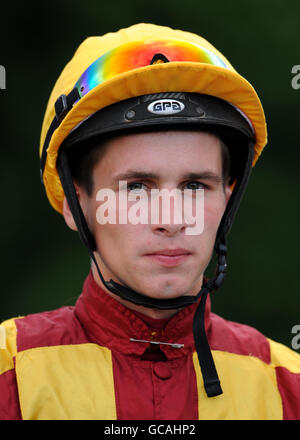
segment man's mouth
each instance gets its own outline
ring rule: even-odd
[[[182,248],[178,248],[174,249],[164,249],[153,252],[146,254],[145,253],[145,257],[149,258],[153,261],[161,265],[168,267],[174,267],[179,265],[186,261],[192,254],[192,252]]]

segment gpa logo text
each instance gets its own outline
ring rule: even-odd
[[[0,89],[6,89],[6,71],[4,66],[0,65]]]
[[[182,111],[185,107],[183,103],[179,101],[175,100],[166,99],[162,99],[153,102],[147,106],[148,111],[154,114],[163,115],[170,115],[178,113]]]

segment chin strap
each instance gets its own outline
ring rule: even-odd
[[[205,311],[208,294],[219,288],[223,283],[227,266],[226,260],[227,250],[224,238],[215,249],[218,257],[216,274],[214,278],[204,283],[200,292],[201,296],[200,302],[196,310],[193,321],[193,332],[196,350],[202,374],[205,390],[208,397],[212,397],[217,396],[223,393],[218,375],[208,341],[205,326]]]
[[[193,323],[193,331],[196,349],[203,378],[205,391],[208,397],[216,396],[223,393],[208,342],[205,329],[205,307],[208,294],[220,287],[224,280],[227,265],[226,260],[227,248],[225,242],[225,238],[219,238],[215,248],[217,256],[217,266],[215,278],[203,284],[202,288],[196,296],[187,296],[169,299],[159,299],[151,298],[136,292],[128,287],[119,284],[112,280],[108,282],[104,280],[95,256],[96,246],[94,238],[89,229],[78,199],[70,171],[66,153],[63,149],[60,154],[57,166],[63,189],[75,222],[77,226],[80,238],[88,250],[89,254],[97,269],[100,278],[103,284],[108,290],[126,300],[145,307],[163,309],[178,309],[195,303],[201,298],[195,313]]]

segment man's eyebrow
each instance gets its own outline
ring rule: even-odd
[[[183,179],[190,180],[208,180],[213,181],[216,183],[223,183],[223,176],[209,170],[204,170],[206,171],[196,172],[192,172],[186,173],[183,177]]]
[[[111,177],[114,182],[118,182],[123,180],[126,181],[132,179],[148,179],[159,180],[160,176],[158,174],[151,172],[136,170],[129,170]],[[200,172],[189,172],[185,173],[181,176],[181,180],[208,180],[213,181],[217,183],[223,183],[223,177],[216,173],[210,170],[205,170]]]
[[[117,182],[124,180],[124,181],[132,179],[159,179],[159,175],[155,173],[143,171],[133,170],[127,170],[129,171],[112,176],[112,181]]]

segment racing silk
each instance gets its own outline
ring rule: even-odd
[[[205,320],[207,335],[221,383],[223,394],[212,398],[206,396],[193,339],[192,324],[196,305],[189,306],[181,310],[174,316],[154,328],[141,314],[136,314],[105,293],[96,283],[90,273],[84,284],[83,292],[74,306],[5,321],[0,328],[0,419],[48,419],[153,420],[238,419],[300,419],[300,355],[288,348],[270,340],[251,327],[227,321],[211,312],[209,300],[206,309]],[[155,345],[134,340],[151,340],[180,345]]]

